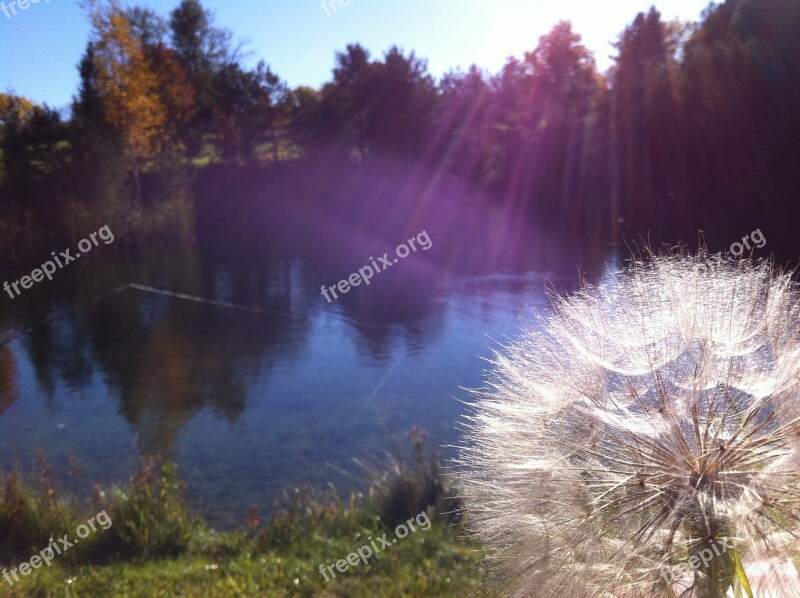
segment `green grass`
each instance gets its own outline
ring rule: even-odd
[[[485,596],[482,547],[467,539],[456,514],[458,506],[450,497],[454,492],[441,481],[437,461],[425,457],[423,432],[413,428],[411,436],[417,455],[411,466],[395,459],[383,471],[372,470],[368,493],[359,501],[354,493],[344,502],[334,489],[298,489],[262,523],[259,511],[252,511],[246,527],[226,533],[214,530],[187,506],[175,465],[145,459],[128,486],[93,490],[92,500],[82,503],[58,495],[56,479],[42,452],[40,456],[38,483],[25,483],[20,472],[0,476],[0,568],[13,569],[47,546],[51,537],[59,538],[66,533],[74,540],[76,527],[104,509],[113,524],[106,529],[99,529],[63,554],[54,558],[51,566],[34,569],[11,587],[0,576],[0,597],[38,597],[305,596]],[[334,568],[335,578],[325,579],[318,568],[335,564],[357,550],[384,535],[392,541],[396,524],[417,517],[417,530],[342,573]]]
[[[475,594],[481,588],[480,551],[457,537],[458,531],[440,522],[426,531],[417,531],[371,560],[368,565],[359,564],[327,583],[319,572],[319,564],[342,558],[363,544],[364,537],[315,535],[279,550],[260,550],[253,539],[243,542],[235,554],[206,555],[189,552],[178,558],[118,563],[102,566],[65,566],[60,562],[47,569],[38,569],[10,590],[4,582],[2,596],[86,597],[229,596],[466,596]],[[228,539],[223,536],[219,541],[224,545]]]

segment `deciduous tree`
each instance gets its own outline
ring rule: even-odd
[[[88,5],[93,31],[93,59],[96,70],[95,84],[102,100],[106,121],[119,132],[127,150],[133,174],[136,200],[140,200],[139,162],[153,154],[165,126],[167,113],[158,93],[158,77],[147,58],[142,40],[135,35],[133,27],[118,0],[111,0],[105,4],[92,0]]]

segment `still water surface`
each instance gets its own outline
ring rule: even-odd
[[[514,236],[490,232],[509,228],[480,222],[465,235],[464,222],[427,222],[431,251],[415,253],[337,301],[328,304],[319,292],[322,284],[331,285],[422,229],[416,224],[374,234],[327,233],[324,222],[306,222],[307,230],[273,231],[256,239],[233,234],[199,235],[196,248],[128,257],[104,255],[59,272],[59,280],[42,284],[3,306],[1,326],[11,340],[0,349],[0,447],[2,464],[35,471],[36,449],[42,447],[58,472],[63,488],[84,494],[92,481],[105,485],[129,479],[141,454],[156,454],[175,459],[188,486],[190,499],[215,525],[227,527],[240,524],[252,504],[267,510],[273,500],[297,485],[334,483],[342,493],[363,485],[365,477],[352,458],[379,464],[385,452],[407,449],[406,432],[414,425],[427,429],[431,446],[458,442],[457,421],[464,412],[465,388],[479,387],[486,361],[500,340],[518,335],[524,319],[547,306],[545,286],[566,292],[576,287],[579,270],[590,279],[602,277],[605,251],[545,230],[525,230]],[[108,294],[129,282],[253,308],[259,311],[206,304],[131,287]],[[68,453],[75,455],[81,471],[74,479],[66,476]]]

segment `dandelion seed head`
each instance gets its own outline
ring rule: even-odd
[[[568,298],[555,298],[552,313],[494,356],[493,366],[466,419],[467,438],[457,463],[472,527],[488,547],[507,596],[611,597],[668,596],[659,568],[676,564],[721,540],[732,544],[748,571],[769,570],[761,588],[779,596],[800,596],[800,589],[789,589],[786,564],[800,533],[800,408],[800,295],[787,274],[776,272],[769,264],[744,261],[701,271],[702,257],[674,253],[635,263],[602,286],[584,288]],[[712,569],[699,569],[684,596],[708,596],[708,583],[701,580]],[[731,556],[721,556],[713,566],[732,572]]]

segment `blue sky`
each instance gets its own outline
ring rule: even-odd
[[[202,4],[216,13],[216,24],[229,29],[251,54],[251,64],[262,58],[291,86],[308,85],[315,87],[330,79],[335,52],[356,41],[380,57],[393,43],[428,60],[430,72],[437,77],[454,67],[466,68],[472,63],[496,73],[509,56],[519,56],[535,47],[538,39],[560,20],[570,20],[596,58],[602,71],[610,65],[611,43],[639,11],[646,11],[654,0],[615,0],[608,2],[585,0],[352,0],[345,6],[338,6],[337,0],[324,0],[336,4],[336,12],[323,10],[320,0],[205,0]],[[10,91],[58,108],[68,105],[78,86],[77,66],[89,35],[89,26],[77,0],[40,0],[8,18],[0,11],[0,91]],[[665,19],[697,20],[709,0],[674,0],[655,2]],[[145,0],[128,4],[146,5],[166,16],[180,0]]]

